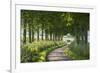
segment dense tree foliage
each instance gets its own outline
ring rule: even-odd
[[[76,54],[78,49],[80,51],[84,54],[82,54],[82,59],[84,59],[89,57],[89,51],[86,50],[88,49],[81,50],[79,44],[80,46],[80,43],[82,48],[84,44],[88,45],[88,39],[89,23],[89,17],[90,17],[89,13],[85,13],[69,12],[64,12],[48,11],[42,11],[26,10],[21,10],[21,60],[22,62],[33,61],[33,62],[38,61],[43,61],[47,60],[45,58],[48,52],[50,52],[50,50],[52,50],[58,47],[65,46],[65,43],[63,41],[63,37],[67,35],[67,34],[71,34],[75,39],[75,43],[78,45],[76,46],[71,47],[76,49],[72,49],[70,50],[74,51],[76,50]],[[45,55],[41,55],[41,53],[45,53]],[[83,57],[84,55],[86,57],[84,58]],[[85,53],[83,52],[84,50],[85,52]],[[80,56],[79,60],[81,58]],[[76,48],[78,47],[79,49]],[[36,58],[37,57],[39,58]]]
[[[23,33],[23,43],[26,43],[26,37],[28,33],[29,43],[30,41],[30,43],[34,41],[35,40],[55,40],[53,41],[58,40],[62,40],[63,36],[67,34],[68,33],[72,34],[73,35],[77,38],[77,42],[78,44],[80,40],[85,41],[86,44],[87,42],[87,31],[89,31],[89,13],[80,13],[64,12],[57,12],[39,11],[25,10],[21,10],[21,26]],[[36,36],[34,35],[37,35],[37,38],[35,38]]]

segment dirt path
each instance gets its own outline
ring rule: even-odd
[[[66,56],[64,53],[64,49],[67,47],[65,45],[64,47],[56,49],[50,53],[49,53],[47,57],[48,61],[62,61],[71,60],[67,57]]]

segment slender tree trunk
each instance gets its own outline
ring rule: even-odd
[[[32,30],[32,43],[34,40],[34,30]]]
[[[45,40],[47,40],[47,34],[45,29]]]
[[[49,31],[45,30],[45,40],[48,40],[48,32]]]
[[[23,28],[23,43],[26,43],[26,31],[27,33],[26,29],[27,25],[25,19],[23,25],[24,25]]]
[[[85,33],[85,42],[87,45],[87,39],[88,41],[87,36],[87,30]]]
[[[56,38],[55,36],[57,42],[58,40],[58,34],[56,32]]]
[[[32,30],[31,28],[32,32],[32,42],[35,40],[34,35],[35,34],[34,29],[34,23],[32,21]]]
[[[50,40],[52,40],[52,32],[50,30]]]
[[[77,44],[81,43],[80,42],[80,37],[78,33],[76,36],[77,40]]]
[[[55,41],[55,36],[53,32],[53,41]]]
[[[56,32],[54,36],[55,40],[56,42],[57,40],[57,36]]]
[[[31,23],[29,23],[29,43],[31,43],[31,34],[32,36],[31,32],[32,34],[31,30],[32,32],[31,27]]]
[[[44,40],[43,37],[44,32],[43,31],[44,25],[42,23],[42,35],[41,36],[42,40]]]
[[[38,27],[37,34],[37,40],[39,40],[39,29]]]

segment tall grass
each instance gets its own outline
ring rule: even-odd
[[[64,46],[64,42],[60,41],[35,41],[31,43],[23,44],[21,46],[21,61],[22,63],[29,62],[41,62],[46,61],[46,55],[51,51],[59,47]]]
[[[90,55],[89,46],[89,44],[84,44],[86,43],[80,44],[75,45],[75,43],[72,43],[69,47],[65,49],[65,50],[66,57],[67,55],[70,59],[75,60],[85,60],[89,59]]]

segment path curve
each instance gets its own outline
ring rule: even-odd
[[[47,59],[49,61],[64,61],[71,60],[64,54],[64,50],[65,48],[66,50],[67,46],[65,46],[61,48],[58,48],[54,50],[48,54]]]

